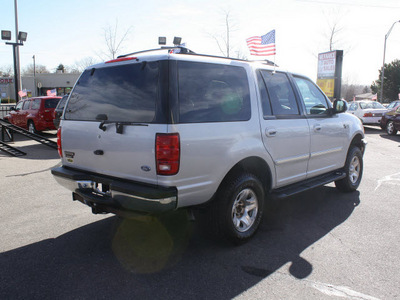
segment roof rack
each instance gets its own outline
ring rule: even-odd
[[[226,59],[239,61],[250,62],[258,62],[267,64],[267,65],[279,67],[278,65],[271,61],[266,59],[262,60],[249,60],[237,58],[228,57],[205,54],[203,54],[195,53],[195,52],[185,47],[181,46],[176,46],[172,47],[164,46],[164,47],[146,50],[139,51],[131,53],[118,56],[117,58],[122,58],[127,57],[133,55],[149,52],[158,51],[168,50],[169,51],[177,49],[181,50],[178,52],[174,52],[177,54],[188,54],[206,57],[208,57]]]
[[[196,53],[189,49],[185,47],[179,46],[170,47],[166,46],[168,47],[164,47],[152,49],[139,51],[131,53],[118,56],[117,58],[121,58],[137,54],[156,51],[171,50],[179,49],[181,54],[196,54]]]

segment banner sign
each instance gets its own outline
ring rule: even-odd
[[[343,56],[343,50],[337,50],[334,51],[327,52],[318,54],[318,65],[317,84],[321,89],[331,100],[336,99],[340,99],[341,87],[342,66]]]

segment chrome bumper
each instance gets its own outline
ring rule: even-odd
[[[143,184],[131,181],[118,179],[98,174],[63,167],[59,167],[51,170],[54,177],[59,184],[65,187],[73,192],[73,200],[77,200],[91,207],[94,213],[110,212],[119,215],[124,215],[130,212],[135,213],[146,213],[155,214],[170,211],[176,209],[177,205],[177,189],[173,187],[163,187],[152,185]]]

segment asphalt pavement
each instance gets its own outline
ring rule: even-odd
[[[124,220],[111,215],[93,215],[88,207],[72,200],[70,192],[57,184],[49,170],[60,163],[56,150],[17,135],[13,145],[28,154],[21,157],[12,157],[0,152],[0,299],[260,299],[400,299],[400,204],[398,191],[400,187],[400,135],[392,137],[375,127],[365,129],[368,143],[364,159],[364,176],[358,191],[350,194],[340,193],[332,184],[285,199],[266,212],[265,219],[254,239],[242,246],[233,246],[224,242],[207,238],[197,223],[190,220],[184,210],[158,218],[142,218]],[[45,136],[55,140],[55,132],[46,132]]]

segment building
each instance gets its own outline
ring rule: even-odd
[[[77,80],[81,74],[61,73],[42,73],[33,75],[34,74],[22,76],[21,80],[22,84],[22,90],[26,90],[28,97],[46,95],[48,90],[52,90],[56,89],[57,96],[61,96],[69,93]],[[3,102],[10,102],[15,99],[14,78],[0,78],[0,88],[1,98],[4,99]]]

